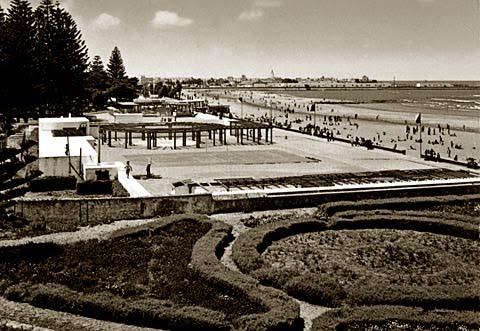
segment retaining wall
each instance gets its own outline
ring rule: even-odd
[[[66,222],[70,221],[80,225],[91,225],[118,220],[146,218],[176,214],[190,213],[205,214],[236,212],[246,212],[264,210],[309,207],[315,207],[326,202],[344,200],[352,200],[401,197],[451,195],[460,194],[480,194],[480,185],[464,184],[460,185],[440,185],[429,187],[392,187],[388,188],[344,190],[332,192],[306,192],[302,191],[276,194],[272,193],[255,197],[249,197],[244,195],[215,197],[210,194],[178,196],[172,196],[137,198],[95,198],[73,199],[27,199],[21,198],[16,200],[15,213],[31,221],[54,222],[59,221]]]

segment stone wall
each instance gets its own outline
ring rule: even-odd
[[[315,207],[330,201],[349,200],[401,197],[453,195],[458,194],[480,194],[480,185],[464,184],[466,185],[404,188],[388,188],[364,190],[355,190],[336,192],[298,192],[287,194],[272,194],[256,197],[243,195],[217,198],[210,194],[194,195],[136,198],[95,198],[73,199],[16,199],[15,213],[20,216],[32,221],[53,222],[57,221],[70,222],[81,225],[93,225],[117,220],[147,218],[174,214],[193,213],[205,214],[239,212],[246,212],[290,208]]]
[[[17,199],[15,207],[15,213],[20,216],[32,221],[53,222],[59,221],[62,222],[69,221],[81,225],[93,225],[117,220],[147,218],[158,216],[164,216],[173,214],[190,213],[211,214],[213,205],[211,195],[194,195],[196,196],[132,198],[96,198],[74,199]]]

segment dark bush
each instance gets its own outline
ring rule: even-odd
[[[92,181],[86,181],[78,182],[76,187],[77,191],[77,194],[84,195],[96,195],[107,194],[111,195],[113,193],[112,186],[112,182],[111,180],[107,180],[103,181],[94,180]]]
[[[35,179],[30,182],[30,190],[33,192],[61,191],[66,190],[75,190],[77,181],[75,177],[71,176],[70,177],[54,176],[48,176],[44,177],[40,177]]]
[[[130,195],[128,192],[118,180],[113,180],[112,183],[112,193],[113,197],[130,197]]]

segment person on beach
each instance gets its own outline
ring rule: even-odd
[[[128,160],[126,163],[125,169],[127,177],[128,179],[130,174],[130,173],[133,169]]]

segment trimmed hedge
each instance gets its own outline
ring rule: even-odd
[[[33,192],[61,191],[64,190],[76,190],[77,179],[72,176],[68,177],[58,176],[46,176],[44,177],[40,177],[35,179],[30,182],[30,190]]]
[[[300,309],[298,304],[282,292],[278,290],[260,285],[258,281],[246,275],[231,271],[219,261],[224,249],[228,244],[231,239],[231,235],[232,227],[221,222],[213,222],[213,227],[205,236],[198,240],[193,249],[191,262],[192,266],[206,281],[215,286],[221,288],[231,291],[239,291],[245,294],[252,300],[265,307],[266,312],[259,314],[255,314],[243,316],[234,321],[234,325],[235,329],[245,331],[266,331],[303,330],[303,321],[300,317]]]
[[[197,306],[181,306],[169,301],[150,298],[137,299],[129,301],[108,292],[103,292],[92,294],[80,293],[60,284],[38,284],[22,283],[5,288],[0,280],[0,291],[4,292],[8,299],[25,302],[40,307],[78,314],[93,318],[106,319],[123,323],[134,323],[140,326],[150,327],[173,330],[216,330],[223,331],[232,330],[231,318],[222,312]],[[61,254],[64,249],[62,245],[51,243],[30,243],[25,245],[10,247],[0,247],[0,264],[21,259],[35,263],[50,256]],[[174,215],[151,223],[130,228],[126,228],[114,231],[104,236],[103,240],[111,240],[124,237],[142,237],[152,235],[166,227],[182,221],[189,220],[212,223],[205,216],[193,215]],[[244,295],[244,291],[234,284],[229,284],[225,288],[230,290],[226,293],[238,293]],[[241,325],[250,323],[258,316],[254,315]],[[214,223],[214,228],[219,225],[224,223]],[[212,255],[223,253],[219,250]],[[261,303],[259,298],[253,303]],[[256,330],[256,327],[245,330]],[[257,283],[250,277],[251,282]],[[261,323],[265,320],[260,317]],[[199,272],[200,277],[205,276]],[[217,259],[217,264],[221,264]],[[292,300],[287,300],[289,304]]]
[[[113,193],[112,184],[112,180],[91,180],[87,181],[81,181],[77,182],[76,186],[77,194],[82,195],[96,195],[107,194],[111,195]]]
[[[329,224],[315,219],[295,220],[263,225],[241,234],[233,246],[232,258],[242,272],[250,274],[265,284],[281,288],[291,295],[312,303],[333,307],[338,307],[343,301],[354,305],[389,304],[400,304],[430,308],[438,307],[460,309],[477,309],[480,301],[480,293],[467,286],[438,286],[434,287],[394,286],[375,286],[358,288],[346,295],[343,287],[335,283],[335,277],[313,280],[312,277],[288,274],[267,267],[263,269],[263,262],[261,254],[273,242],[296,234],[329,230],[383,228],[421,231],[460,237],[474,240],[478,239],[478,230],[475,225],[457,221],[432,219],[421,217],[411,217],[405,218],[401,215],[378,215],[351,219],[333,219]]]
[[[5,294],[7,299],[29,303],[38,307],[47,307],[54,310],[72,313],[80,313],[89,318],[114,320],[121,323],[130,323],[134,320],[139,326],[157,328],[166,328],[171,330],[216,331],[226,331],[231,330],[229,324],[224,321],[225,317],[223,313],[196,306],[180,307],[168,302],[151,298],[128,301],[107,292],[92,294],[83,294],[57,284],[44,284],[34,285],[27,283],[20,283],[9,288]]]
[[[472,194],[468,195],[451,195],[443,196],[421,197],[396,198],[382,199],[373,199],[357,201],[345,201],[329,202],[319,206],[317,214],[318,218],[323,218],[332,216],[339,212],[355,210],[369,211],[379,209],[399,210],[398,211],[417,209],[425,209],[440,204],[451,204],[475,201],[480,202],[480,194]]]
[[[343,308],[329,311],[314,319],[311,331],[329,331],[346,330],[349,326],[360,324],[359,329],[365,329],[364,324],[375,324],[387,321],[400,321],[415,324],[443,326],[453,326],[457,327],[461,325],[475,329],[480,326],[480,322],[478,318],[478,313],[474,312],[469,312],[447,311],[443,310],[439,311],[427,311],[421,308],[415,307],[391,306],[373,306],[369,307]]]

